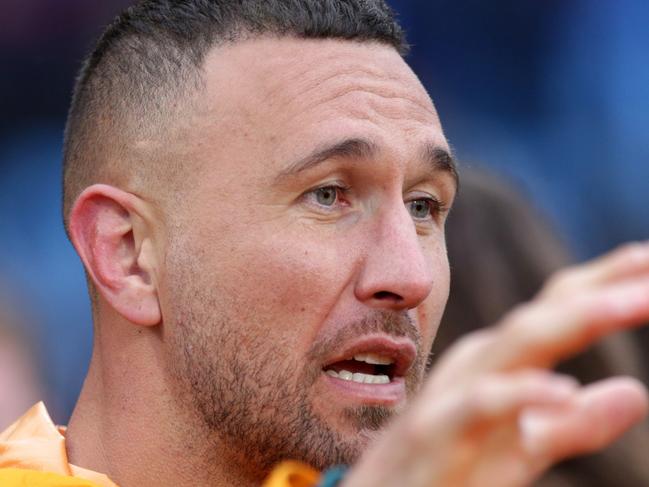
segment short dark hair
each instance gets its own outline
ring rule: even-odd
[[[306,38],[335,38],[360,41],[372,41],[390,45],[403,55],[407,49],[403,32],[392,11],[383,0],[144,0],[127,9],[109,25],[84,63],[76,82],[66,127],[64,144],[63,211],[66,230],[69,212],[74,201],[84,188],[93,183],[119,181],[123,167],[111,171],[109,162],[128,160],[130,170],[138,171],[145,163],[133,158],[127,141],[135,141],[147,130],[158,130],[187,93],[201,84],[200,71],[206,54],[214,46],[253,37],[270,36]]]

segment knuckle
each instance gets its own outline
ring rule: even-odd
[[[466,389],[463,399],[462,407],[467,417],[473,418],[473,421],[491,420],[504,414],[508,414],[511,409],[516,407],[516,399],[520,394],[520,384],[516,377],[495,374],[485,376]]]
[[[500,340],[504,345],[510,349],[529,350],[538,348],[544,342],[543,337],[548,332],[547,321],[553,313],[554,305],[543,302],[530,302],[519,305],[508,313],[499,326],[501,335]]]
[[[646,253],[646,245],[636,241],[632,242],[627,242],[620,245],[616,248],[614,252],[619,254],[630,253]]]
[[[621,246],[620,247],[617,252],[624,262],[630,265],[634,265],[642,263],[648,261],[649,253],[646,246],[638,242],[630,242],[632,243],[627,243]]]
[[[493,376],[488,375],[484,377],[469,388],[465,397],[465,407],[470,411],[476,413],[483,413],[488,410],[493,398],[494,394],[499,388],[501,381]]]
[[[547,280],[541,291],[541,295],[554,297],[556,296],[560,296],[566,291],[570,289],[575,278],[575,269],[572,267],[567,267],[555,271]]]
[[[429,378],[427,387],[432,390],[441,389],[448,387],[454,387],[476,375],[481,372],[475,368],[475,364],[479,362],[488,352],[491,347],[495,334],[493,330],[489,329],[482,329],[462,336],[445,352],[435,366]]]
[[[497,341],[499,333],[496,327],[488,327],[467,334],[459,338],[457,342],[447,354],[446,363],[461,363],[472,362],[489,351],[495,341]]]
[[[494,327],[490,327],[474,331],[463,336],[459,339],[456,346],[459,349],[467,351],[474,351],[481,350],[486,345],[492,341],[495,333]]]
[[[508,312],[503,319],[498,327],[505,335],[517,334],[521,328],[527,328],[532,316],[536,313],[537,307],[535,302],[530,302],[524,303],[518,305]]]

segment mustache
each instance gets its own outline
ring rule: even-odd
[[[353,321],[340,328],[334,335],[315,341],[308,353],[309,360],[322,360],[329,353],[342,347],[348,341],[363,335],[374,333],[383,333],[395,337],[405,337],[409,339],[415,344],[418,358],[421,353],[421,335],[419,329],[406,311],[397,312],[384,310],[376,310],[359,320]]]

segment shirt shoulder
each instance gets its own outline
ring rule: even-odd
[[[64,430],[56,427],[52,421],[43,403],[41,402],[34,406],[4,431],[0,433],[0,486],[50,486],[117,487],[106,475],[77,467],[68,462],[65,441]],[[66,483],[62,483],[61,479],[66,479]]]
[[[0,484],[4,487],[100,487],[99,485],[87,480],[75,477],[64,476],[54,473],[12,468],[0,468]]]

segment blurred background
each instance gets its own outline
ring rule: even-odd
[[[625,241],[649,238],[649,211],[645,187],[649,185],[649,3],[644,0],[545,0],[541,2],[458,0],[391,0],[407,31],[412,50],[408,60],[434,98],[449,139],[465,167],[488,169],[522,191],[535,209],[547,218],[571,254],[581,261]],[[96,37],[115,14],[130,2],[126,0],[3,0],[0,21],[0,294],[0,333],[3,343],[17,343],[10,350],[22,349],[31,360],[10,360],[0,346],[0,370],[21,369],[11,377],[23,377],[25,409],[35,397],[44,398],[55,422],[66,423],[80,389],[90,354],[92,328],[83,270],[64,234],[60,214],[60,158],[64,123],[76,70]],[[0,392],[0,407],[6,403],[7,391]],[[6,425],[0,414],[0,430]]]

